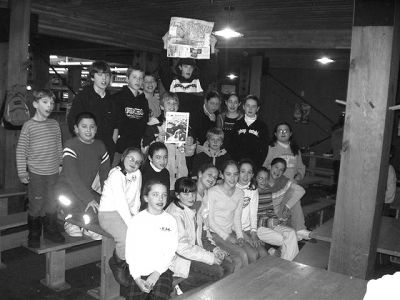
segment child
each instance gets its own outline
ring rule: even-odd
[[[225,149],[221,149],[224,139],[224,132],[219,128],[212,128],[207,131],[207,141],[202,148],[201,152],[195,155],[193,161],[192,174],[197,174],[200,166],[206,163],[211,163],[216,166],[218,170],[220,170],[224,162],[231,159],[231,157]]]
[[[206,96],[204,102],[203,108],[199,111],[198,111],[196,115],[191,115],[191,119],[190,123],[196,137],[199,143],[203,145],[206,140],[206,134],[209,129],[216,127],[216,121],[221,102],[220,96],[218,92],[214,91],[210,91]]]
[[[156,79],[154,75],[149,73],[145,73],[143,83],[143,91],[146,98],[148,102],[149,109],[151,117],[158,118],[161,114],[159,94],[155,91],[157,87],[157,83]]]
[[[178,111],[179,106],[179,102],[178,97],[174,94],[169,93],[165,93],[162,98],[162,104],[164,112],[163,117],[159,119],[159,123],[152,125],[147,127],[145,134],[143,138],[142,144],[144,148],[148,147],[151,143],[155,141],[164,143],[165,142],[166,130],[166,124],[165,119],[167,112],[174,112]],[[177,178],[184,177],[188,175],[188,171],[186,163],[185,148],[183,144],[179,144],[165,143],[168,153],[168,158],[167,167],[170,177],[170,184],[169,188],[172,190],[174,189],[174,185]]]
[[[209,213],[208,220],[212,236],[218,246],[232,255],[239,256],[241,260],[241,266],[246,266],[249,262],[248,254],[252,252],[246,244],[243,236],[241,220],[244,194],[242,190],[236,187],[239,175],[239,169],[235,161],[228,161],[223,165],[222,172],[222,182],[208,190],[207,196],[203,200],[203,205],[208,205],[209,209]]]
[[[247,159],[244,159],[239,162],[239,179],[236,186],[244,192],[244,199],[242,213],[242,223],[243,235],[249,250],[248,253],[249,262],[254,262],[259,258],[265,256],[267,253],[262,243],[257,235],[257,216],[259,196],[256,186],[253,179],[254,177],[254,167],[252,161]]]
[[[67,219],[73,217],[79,219],[83,219],[85,223],[96,222],[96,214],[98,207],[98,202],[100,198],[99,193],[92,188],[93,183],[97,175],[99,176],[100,186],[102,188],[110,168],[109,156],[105,147],[102,141],[95,139],[97,128],[95,116],[88,112],[83,112],[77,115],[74,127],[76,137],[67,141],[63,150],[63,168],[56,186],[57,194],[59,200]],[[82,236],[82,229],[77,226],[67,222],[64,225],[66,233],[71,236]],[[101,236],[89,231],[84,230],[84,234],[96,239],[101,239]]]
[[[118,116],[117,129],[114,133],[114,138],[116,140],[116,153],[113,165],[114,166],[118,164],[120,160],[121,154],[126,148],[131,147],[140,148],[141,144],[140,143],[145,132],[149,116],[149,108],[147,100],[145,96],[140,89],[142,88],[144,71],[136,67],[128,67],[126,74],[128,85],[123,87],[121,91],[112,96],[116,106]]]
[[[249,95],[245,98],[243,106],[245,114],[244,118],[237,121],[233,128],[232,137],[230,148],[233,152],[231,153],[235,160],[239,161],[243,158],[248,158],[252,160],[257,167],[259,167],[265,159],[267,153],[268,137],[268,129],[266,124],[258,118],[257,113],[260,107],[260,103],[258,97],[253,95]]]
[[[180,100],[180,112],[189,112],[191,117],[194,116],[200,112],[204,99],[204,91],[208,90],[209,85],[217,80],[218,70],[218,64],[215,52],[215,46],[217,39],[212,34],[210,41],[211,50],[210,51],[212,55],[209,60],[198,60],[198,67],[196,64],[196,60],[192,58],[180,58],[176,64],[173,73],[165,54],[161,56],[159,72],[162,83],[166,90],[173,93],[177,93]],[[168,39],[168,33],[163,37],[164,43],[164,49],[166,49],[166,43]]]
[[[58,122],[53,119],[48,119],[54,107],[54,94],[49,90],[41,90],[33,92],[33,106],[36,110],[34,117],[23,124],[16,150],[16,158],[18,177],[23,184],[29,184],[28,195],[29,199],[28,216],[28,247],[36,248],[40,247],[40,240],[42,229],[42,221],[44,221],[44,237],[55,242],[64,242],[65,240],[57,228],[57,210],[58,206],[54,196],[53,186],[57,182],[62,156],[61,131]]]
[[[129,265],[129,270],[134,281],[131,283],[129,292],[128,299],[146,299],[146,292],[150,299],[168,299],[172,290],[172,272],[168,269],[173,261],[178,245],[178,231],[176,221],[170,214],[166,213],[163,209],[166,204],[168,195],[167,186],[156,180],[150,180],[144,184],[142,196],[143,200],[147,203],[147,208],[139,213],[131,219],[128,225],[126,241],[126,261]]]
[[[297,182],[303,179],[305,174],[305,167],[302,161],[301,154],[299,148],[295,142],[292,137],[292,130],[290,125],[286,122],[282,122],[277,124],[274,131],[274,135],[271,144],[268,149],[268,154],[264,162],[263,166],[269,169],[272,160],[277,157],[280,157],[286,160],[287,168],[284,174],[288,178]]]
[[[111,170],[107,179],[104,184],[104,187],[100,202],[99,211],[99,224],[103,229],[113,236],[116,246],[112,257],[109,262],[110,267],[113,272],[115,279],[124,286],[128,286],[129,282],[129,274],[126,273],[127,267],[125,260],[125,243],[127,227],[132,217],[136,215],[139,211],[140,205],[140,193],[142,182],[142,177],[139,169],[143,161],[143,154],[139,149],[132,147],[126,149],[122,154],[119,164]]]
[[[186,278],[179,286],[185,291],[185,287],[194,288],[206,283],[212,282],[221,278],[224,273],[221,264],[225,256],[225,252],[216,247],[212,252],[206,250],[197,244],[196,239],[196,211],[191,209],[196,201],[197,188],[196,183],[193,179],[186,177],[182,177],[177,180],[174,188],[176,197],[166,210],[169,213],[176,219],[178,227],[179,239],[177,254],[174,259],[170,269],[174,272],[174,276]]]
[[[276,158],[272,160],[271,165],[270,174],[267,182],[271,190],[272,196],[272,201],[274,209],[274,213],[280,218],[286,220],[290,216],[291,227],[295,229],[298,240],[306,239],[307,240],[311,238],[309,236],[310,232],[305,228],[304,217],[300,203],[300,200],[305,193],[305,190],[300,186],[283,175],[286,169],[286,161],[282,158]]]
[[[240,102],[237,94],[233,93],[229,97],[225,102],[226,110],[217,116],[217,127],[222,129],[224,133],[224,143],[225,147],[229,147],[231,142],[232,133],[233,127],[237,121],[243,117],[243,113],[239,110]],[[228,149],[228,152],[231,152],[230,149]]]
[[[168,160],[168,152],[167,148],[164,143],[160,142],[154,142],[149,146],[148,151],[148,159],[142,168],[142,178],[143,178],[142,182],[146,182],[152,179],[158,180],[168,187],[168,194],[169,196],[170,178],[169,172],[166,168]],[[142,209],[145,204],[142,200],[141,207]]]
[[[257,235],[262,241],[271,245],[278,246],[280,247],[280,258],[291,261],[295,258],[299,251],[298,246],[296,233],[293,228],[291,228],[282,224],[272,224],[271,228],[262,226],[257,229]],[[272,200],[271,189],[268,183],[270,176],[268,170],[262,166],[258,172],[256,177],[258,188],[260,205],[258,211],[262,218],[275,219],[279,218],[275,214],[274,209],[270,210],[266,207],[269,207]],[[270,254],[274,253],[274,250],[269,250]]]
[[[103,61],[95,61],[90,68],[89,74],[93,84],[86,87],[80,92],[76,96],[72,102],[72,106],[67,116],[68,125],[71,133],[75,134],[75,130],[74,128],[77,115],[83,112],[89,112],[93,114],[97,120],[98,126],[95,138],[102,140],[110,156],[110,163],[111,165],[115,150],[115,142],[113,139],[116,117],[116,112],[115,107],[107,88],[109,86],[111,78],[111,71],[109,65]]]

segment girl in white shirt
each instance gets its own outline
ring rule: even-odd
[[[246,243],[249,261],[250,263],[255,261],[259,258],[267,255],[263,242],[257,237],[257,217],[259,197],[258,191],[255,183],[253,179],[254,177],[254,167],[253,162],[249,159],[242,159],[239,163],[239,179],[236,187],[240,188],[244,193],[244,197],[242,213],[242,224],[243,236]]]
[[[128,226],[126,241],[126,260],[129,265],[129,271],[134,280],[130,285],[129,293],[127,299],[168,299],[172,290],[172,273],[169,269],[172,263],[178,247],[178,233],[177,224],[175,218],[163,210],[167,200],[167,187],[158,180],[148,180],[144,185],[142,198],[148,204],[146,209],[142,211],[132,218]]]
[[[116,244],[116,248],[112,257],[109,262],[110,267],[113,272],[115,279],[122,285],[129,286],[129,275],[125,259],[125,242],[128,223],[130,222],[131,218],[139,212],[140,204],[140,193],[142,182],[142,176],[139,169],[143,161],[143,154],[139,149],[131,147],[126,149],[122,154],[120,163],[110,171],[109,175],[104,185],[102,196],[100,202],[98,218],[100,226],[114,238]]]

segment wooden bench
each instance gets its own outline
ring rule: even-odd
[[[187,293],[173,299],[216,299],[220,300],[261,299],[330,299],[334,300],[341,299],[362,300],[365,293],[367,282],[363,280],[352,277],[297,263],[288,261],[272,256],[265,256],[255,263],[245,267],[238,271],[194,293]]]
[[[97,224],[91,224],[85,225],[82,221],[73,219],[68,219],[68,222],[99,234],[102,235],[101,248],[101,272],[100,287],[88,291],[89,295],[97,299],[106,300],[120,300],[125,299],[120,296],[120,285],[116,282],[108,263],[113,254],[115,247],[115,243],[113,237],[106,232]]]
[[[8,215],[8,198],[18,196],[23,196],[27,194],[26,190],[23,190],[15,188],[12,188],[8,189],[0,189],[0,216],[4,215]]]
[[[93,246],[100,243],[86,236],[80,237],[71,237],[64,233],[65,239],[65,243],[55,243],[42,238],[40,248],[28,248],[25,242],[24,246],[31,251],[37,254],[46,254],[46,277],[40,281],[45,286],[55,291],[61,291],[70,288],[70,285],[65,281],[66,259],[66,250],[78,246],[89,244]],[[78,260],[84,255],[82,250],[76,255],[74,257],[74,262],[68,266],[70,268],[87,263],[94,261],[85,257],[84,262]],[[93,247],[84,252],[89,254],[93,251]],[[95,260],[99,260],[97,256]]]
[[[27,224],[27,214],[26,212],[22,212],[20,213],[3,216],[0,216],[0,268],[4,268],[7,266],[1,262],[1,252],[3,248],[2,247],[2,240],[1,231],[14,228],[16,227],[23,226]]]
[[[319,225],[322,225],[324,222],[324,214],[326,210],[335,206],[335,200],[330,198],[320,198],[316,200],[316,202],[302,207],[305,218],[314,213],[318,213],[319,215]]]
[[[299,253],[293,261],[314,267],[324,269],[326,270],[328,266],[330,247],[330,243],[321,241],[316,241],[316,243],[308,242],[301,248]]]

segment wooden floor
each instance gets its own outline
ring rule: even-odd
[[[199,299],[232,300],[241,300],[245,299],[260,300],[294,299],[299,300],[329,299],[336,300],[362,300],[366,290],[366,281],[312,267],[297,263],[287,261],[271,256],[267,256],[239,271],[213,284],[208,287],[188,296],[183,295],[177,298],[192,300]]]

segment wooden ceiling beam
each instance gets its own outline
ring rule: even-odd
[[[226,40],[219,38],[218,41],[217,48],[241,48],[245,49],[258,48],[291,48],[314,49],[349,49],[351,41],[351,30],[344,30],[267,30],[248,33],[245,37],[236,39]]]

